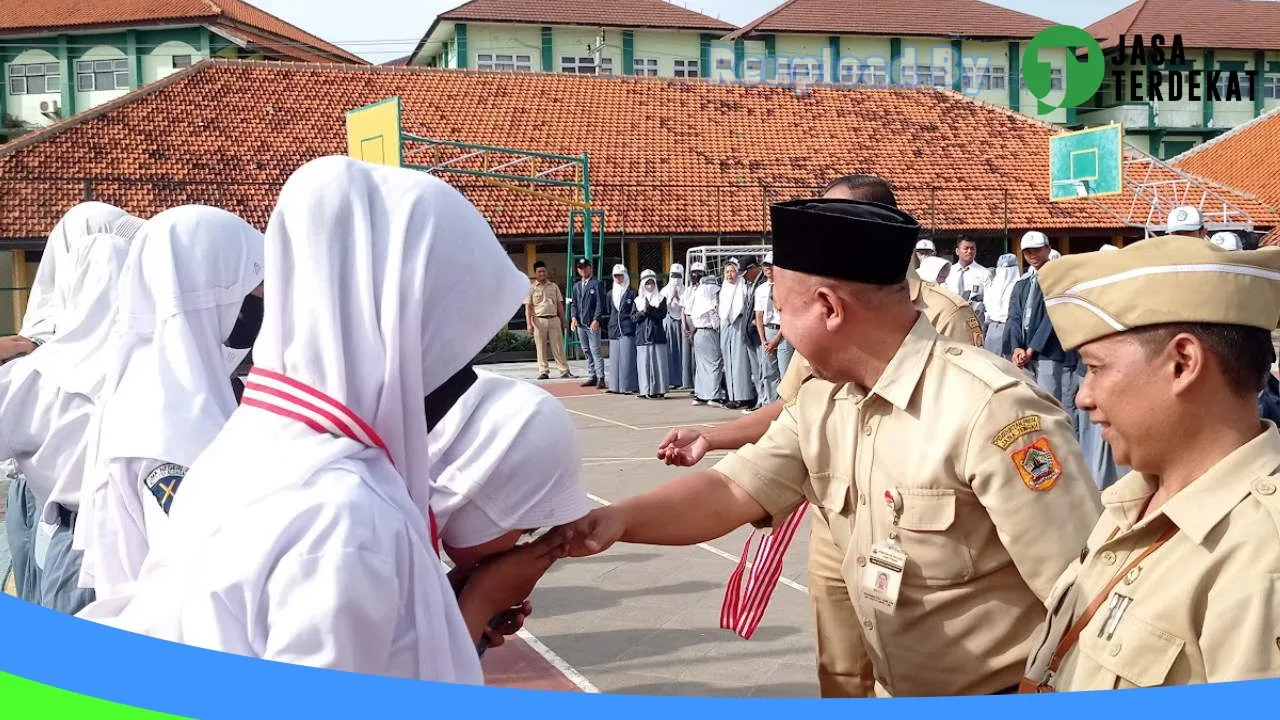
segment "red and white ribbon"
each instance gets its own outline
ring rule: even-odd
[[[367,447],[381,449],[394,464],[394,459],[375,429],[356,413],[337,400],[310,386],[279,373],[255,367],[250,372],[245,381],[241,404],[263,410],[301,423],[318,433],[351,439]],[[433,512],[429,510],[431,540],[434,550],[439,554],[439,541],[436,519]]]
[[[752,543],[757,533],[753,532],[747,540],[738,564],[730,578],[722,606],[720,627],[734,632],[744,639],[750,639],[760,623],[777,585],[782,570],[783,558],[799,527],[809,506],[806,501],[792,513],[781,526],[761,538],[755,560],[751,565],[744,587],[743,577],[746,570]]]

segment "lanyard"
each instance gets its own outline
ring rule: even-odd
[[[318,433],[351,439],[367,447],[381,449],[394,464],[388,449],[374,428],[356,413],[337,400],[318,390],[282,374],[254,367],[245,382],[241,405],[254,407],[299,422]],[[440,549],[436,518],[433,511],[428,510],[432,547],[438,555]]]

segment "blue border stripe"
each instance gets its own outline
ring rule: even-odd
[[[672,698],[549,692],[455,686],[317,670],[217,653],[134,635],[46,610],[7,596],[0,596],[0,671],[84,695],[171,714],[202,718],[373,717],[380,712],[438,717],[441,711],[492,717],[506,712],[522,718],[560,716],[588,712],[612,720],[695,717],[701,720],[730,713],[820,713],[831,709],[830,702],[866,703],[860,700]],[[1103,693],[1065,693],[1056,695],[909,699],[892,702],[893,720],[929,720],[972,713],[988,720],[1003,718],[1046,720],[1088,717],[1212,717],[1229,708],[1270,714],[1280,693],[1280,680]]]

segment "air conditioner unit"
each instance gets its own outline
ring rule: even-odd
[[[55,100],[56,101],[44,101],[40,102],[39,108],[42,113],[56,113],[60,112],[60,102]]]

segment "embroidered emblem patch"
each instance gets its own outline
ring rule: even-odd
[[[1037,414],[1021,418],[1007,425],[992,438],[992,443],[1002,450],[1008,450],[1014,443],[1019,438],[1041,429],[1041,418]]]
[[[976,316],[970,316],[967,320],[967,325],[970,331],[973,342],[975,346],[982,346],[983,342],[983,337],[980,323]]]
[[[1033,491],[1046,492],[1053,488],[1062,475],[1062,468],[1047,438],[1042,437],[1030,444],[1014,452],[1011,457],[1025,485]]]
[[[144,483],[167,516],[169,512],[178,488],[188,469],[180,465],[167,463],[157,467],[145,478]]]

